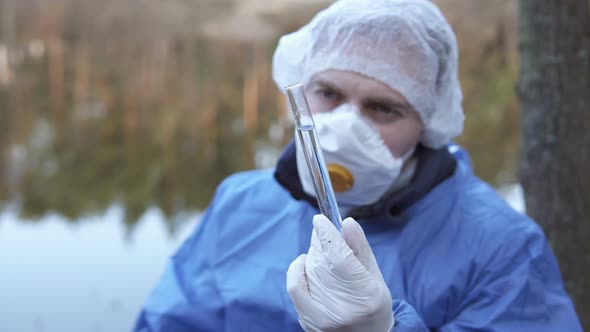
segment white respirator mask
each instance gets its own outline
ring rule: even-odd
[[[330,112],[314,114],[314,121],[319,140],[335,194],[338,203],[346,207],[353,207],[369,205],[379,200],[393,184],[400,174],[404,163],[413,153],[414,148],[400,158],[394,156],[384,142],[378,130],[370,124],[369,120],[364,118],[356,108],[349,104],[344,104]],[[295,139],[297,168],[303,189],[308,195],[316,197],[312,177],[308,169],[304,153],[299,141]]]

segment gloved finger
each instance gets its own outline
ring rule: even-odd
[[[373,253],[369,243],[361,226],[354,219],[349,217],[343,221],[342,226],[343,237],[349,247],[353,250],[354,254],[357,258],[372,274],[377,275],[377,274],[381,275]]]
[[[336,267],[344,265],[351,267],[351,265],[360,264],[354,255],[352,251],[335,227],[326,216],[319,214],[314,216],[313,221],[315,232],[322,251],[329,262]]]
[[[287,291],[292,301],[296,308],[309,307],[311,306],[310,301],[312,301],[309,291],[309,288],[305,271],[306,254],[302,254],[295,259],[290,265],[287,271],[286,284]]]

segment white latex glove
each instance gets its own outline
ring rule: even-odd
[[[379,269],[369,244],[360,225],[353,218],[348,218],[342,223],[343,236],[340,235],[332,223],[324,215],[316,215],[313,220],[314,226],[309,252],[300,256],[292,262],[287,272],[287,290],[299,316],[299,322],[305,331],[370,332],[385,332],[392,331],[394,320],[392,309],[392,297]]]

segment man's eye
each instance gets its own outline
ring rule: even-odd
[[[384,124],[396,121],[403,117],[403,113],[395,107],[387,105],[377,104],[372,104],[370,105],[366,105],[365,108],[367,116],[374,120],[375,122]]]
[[[400,111],[395,108],[389,106],[383,105],[372,105],[368,107],[368,108],[373,111],[384,114],[390,115],[400,116],[402,115]]]
[[[336,100],[340,98],[339,94],[331,90],[325,89],[318,89],[320,90],[316,90],[316,94],[317,94],[326,99],[331,100]]]

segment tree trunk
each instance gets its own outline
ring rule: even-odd
[[[527,212],[543,227],[558,258],[566,287],[573,300],[585,330],[590,330],[590,9],[589,0],[520,0],[520,39],[521,63],[520,80],[518,88],[522,103],[522,138],[520,174],[525,194]]]
[[[4,0],[0,2],[0,12],[2,24],[1,29],[2,30],[0,43],[4,43],[10,51],[10,48],[15,46],[16,37],[15,32],[16,32],[15,25],[16,4],[15,0]]]

